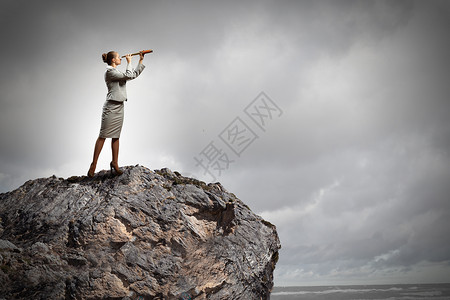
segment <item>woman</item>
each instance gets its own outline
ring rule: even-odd
[[[140,51],[140,58],[138,66],[134,70],[131,65],[131,54],[126,54],[127,66],[125,73],[118,71],[116,67],[121,64],[121,58],[118,53],[114,51],[102,54],[103,61],[108,64],[104,77],[108,90],[105,103],[103,108],[100,133],[95,144],[93,159],[88,172],[88,177],[94,177],[97,161],[104,144],[106,138],[112,138],[111,146],[112,150],[112,160],[110,164],[111,174],[114,169],[119,176],[123,173],[118,166],[119,139],[123,123],[124,111],[124,101],[127,101],[126,86],[126,82],[139,76],[145,67],[142,63],[145,55]]]

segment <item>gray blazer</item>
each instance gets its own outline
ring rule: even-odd
[[[138,77],[145,67],[143,64],[139,64],[134,70],[131,65],[132,64],[128,64],[125,73],[124,73],[110,66],[108,66],[104,76],[108,91],[106,98],[106,100],[112,100],[122,102],[127,100],[126,86],[126,82],[135,78]]]

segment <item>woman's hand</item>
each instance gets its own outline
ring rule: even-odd
[[[140,58],[139,63],[142,63],[144,58],[144,54],[143,51],[145,50],[143,50],[139,52]]]
[[[132,58],[131,54],[126,54],[125,56],[128,64],[131,63],[131,58]]]

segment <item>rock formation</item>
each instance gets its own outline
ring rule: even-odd
[[[0,299],[244,299],[268,299],[273,285],[273,271],[277,262],[280,245],[275,226],[256,215],[240,200],[223,188],[220,183],[208,184],[165,169],[153,171],[141,166],[123,167],[124,175],[112,177],[107,171],[98,172],[94,178],[76,177],[65,179],[54,177],[31,180],[12,192],[0,194]]]

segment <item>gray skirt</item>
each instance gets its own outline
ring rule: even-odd
[[[104,104],[102,113],[101,126],[99,137],[102,138],[120,138],[123,123],[124,115],[124,103],[122,102],[108,100]]]

